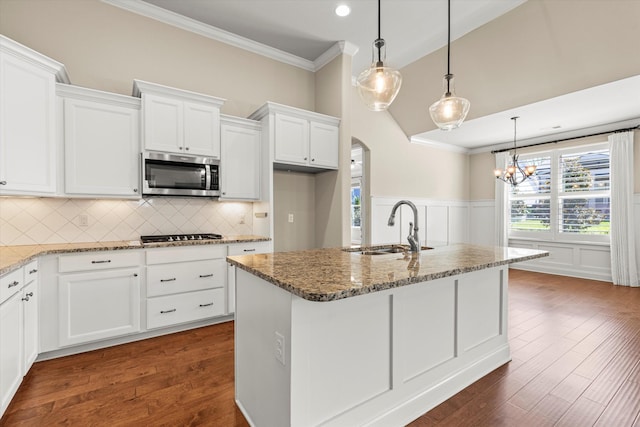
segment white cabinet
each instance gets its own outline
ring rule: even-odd
[[[223,115],[221,127],[221,199],[260,200],[260,163],[261,127],[260,123],[252,120],[235,118]]]
[[[23,374],[27,373],[35,361],[39,352],[39,302],[38,277],[38,260],[28,263],[24,268],[25,285],[22,290],[23,316]]]
[[[73,196],[107,196],[139,198],[140,162],[139,124],[140,120],[140,99],[67,85],[57,84],[57,92],[63,99],[65,165],[65,194]]]
[[[134,86],[133,95],[142,98],[142,139],[145,150],[151,150],[176,153],[185,153],[216,158],[220,159],[220,108],[224,102],[224,99],[196,93],[138,80],[134,80]]]
[[[227,281],[224,257],[227,251],[227,245],[206,245],[202,246],[160,248],[147,250],[146,296],[147,330],[224,315],[225,311],[225,286]]]
[[[23,306],[21,300],[22,296],[19,285],[13,285],[11,293],[5,292],[9,296],[0,303],[0,412],[0,416],[6,409],[11,399],[17,390],[22,380],[23,374],[23,340],[22,315]],[[22,284],[22,268],[0,279],[0,286],[4,289],[15,282]]]
[[[273,151],[273,162],[275,168],[317,172],[328,169],[338,169],[339,163],[339,119],[334,117],[269,102],[248,117],[252,120],[267,120],[269,146]]]
[[[59,268],[62,273],[71,270],[80,271],[67,274],[60,274],[58,278],[58,308],[59,346],[73,345],[140,332],[140,290],[141,254],[137,251],[132,252],[93,252],[89,254],[61,256],[59,260]],[[88,265],[94,266],[90,269],[84,267]]]
[[[242,255],[250,255],[267,253],[272,252],[272,243],[269,241],[263,241],[259,242],[253,242],[233,244],[229,245],[228,256]],[[235,304],[236,268],[230,264],[227,264],[227,313],[235,313]]]
[[[37,290],[37,261],[32,261],[24,267],[0,277],[0,331],[0,417],[4,413],[21,382],[33,363],[38,354],[38,313]]]
[[[0,195],[51,195],[56,192],[55,87],[56,77],[59,81],[68,82],[66,72],[61,64],[11,40],[1,35],[0,37]]]

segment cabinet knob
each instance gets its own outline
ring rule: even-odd
[[[135,273],[134,272],[133,277],[138,277],[138,275],[139,274]]]
[[[222,192],[222,195],[226,195],[226,192]]]
[[[312,158],[311,161],[314,162],[315,162],[315,158]]]
[[[38,271],[37,269],[33,269],[29,271],[29,274],[33,274],[37,272]]]
[[[3,180],[4,181],[0,181],[0,185],[6,185],[7,183],[7,182]]]
[[[185,147],[185,150],[189,151],[189,147]]]
[[[30,292],[25,295],[28,297],[33,297],[34,293],[33,295],[33,292]]]
[[[20,284],[19,283],[18,281],[13,281],[12,283],[8,284],[8,288],[11,288],[16,286]]]
[[[21,301],[26,301],[26,302],[30,300],[30,299],[27,295],[27,297],[20,298],[23,300]]]
[[[307,159],[307,157],[304,157],[305,162]]]
[[[184,148],[180,147],[179,146],[179,150],[182,150]]]
[[[135,187],[133,190],[134,193],[137,193],[138,191],[137,187],[136,189]]]

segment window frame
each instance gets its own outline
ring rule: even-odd
[[[583,192],[569,192],[561,191],[562,184],[560,175],[561,169],[560,160],[562,156],[602,150],[606,150],[610,153],[610,147],[608,141],[591,144],[518,154],[518,161],[526,165],[528,160],[544,157],[550,157],[551,179],[550,193],[530,194],[513,197],[509,187],[506,191],[506,206],[507,238],[517,240],[533,240],[574,243],[586,243],[609,244],[610,240],[610,233],[605,235],[560,232],[560,201],[564,199],[579,198],[608,198],[610,207],[611,199],[610,185],[608,190]],[[511,229],[511,200],[523,200],[528,198],[550,199],[550,225],[548,231],[527,231]],[[609,177],[612,171],[609,163]],[[579,196],[588,194],[588,197]]]

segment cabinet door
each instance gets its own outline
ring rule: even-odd
[[[23,376],[22,357],[22,295],[20,292],[15,294],[9,299],[0,305],[0,407],[0,414],[4,412],[20,384]]]
[[[237,244],[233,244],[229,245],[228,256],[240,255],[251,255],[272,252],[272,247],[271,242],[247,242],[249,243]],[[229,264],[227,264],[227,313],[230,314],[235,312],[235,307],[236,267]]]
[[[55,119],[55,76],[9,55],[0,53],[0,194],[40,194],[55,193],[55,165],[56,161],[54,123]]]
[[[201,104],[184,102],[184,150],[190,154],[199,155],[203,155],[219,159],[220,157],[220,121],[219,108]]]
[[[38,354],[38,345],[39,341],[38,326],[38,292],[37,281],[33,281],[23,289],[22,293],[23,315],[23,342],[24,346],[23,361],[23,374],[26,374],[34,362]]]
[[[139,113],[137,109],[67,98],[64,102],[65,156],[65,193],[71,194],[127,196],[139,197],[138,184],[139,178]]]
[[[106,270],[96,272],[77,274],[59,275],[59,338],[60,346],[72,345],[134,333],[140,331],[140,300],[139,267],[128,269]]]
[[[308,165],[309,153],[309,123],[307,120],[280,114],[275,114],[275,144],[274,161],[280,163]]]
[[[221,128],[222,157],[221,164],[221,183],[222,199],[237,199],[258,200],[260,196],[260,145],[261,131],[225,124]]]
[[[310,165],[320,167],[338,169],[339,141],[339,132],[338,127],[314,122],[310,122]]]
[[[178,153],[183,153],[183,102],[181,101],[150,94],[143,94],[143,134],[144,148],[147,150],[153,150]]]

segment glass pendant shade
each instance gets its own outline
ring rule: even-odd
[[[394,100],[399,92],[402,82],[402,77],[398,70],[384,66],[385,53],[384,40],[379,39],[374,42],[373,49],[374,62],[357,77],[357,90],[360,97],[367,107],[373,111],[383,111],[387,109]],[[375,60],[377,55],[378,61]]]
[[[430,115],[434,123],[442,130],[452,130],[458,128],[466,118],[470,108],[470,103],[467,99],[455,96],[454,87],[454,80],[453,75],[447,74],[444,78],[444,93],[440,100],[431,105],[429,109]]]

